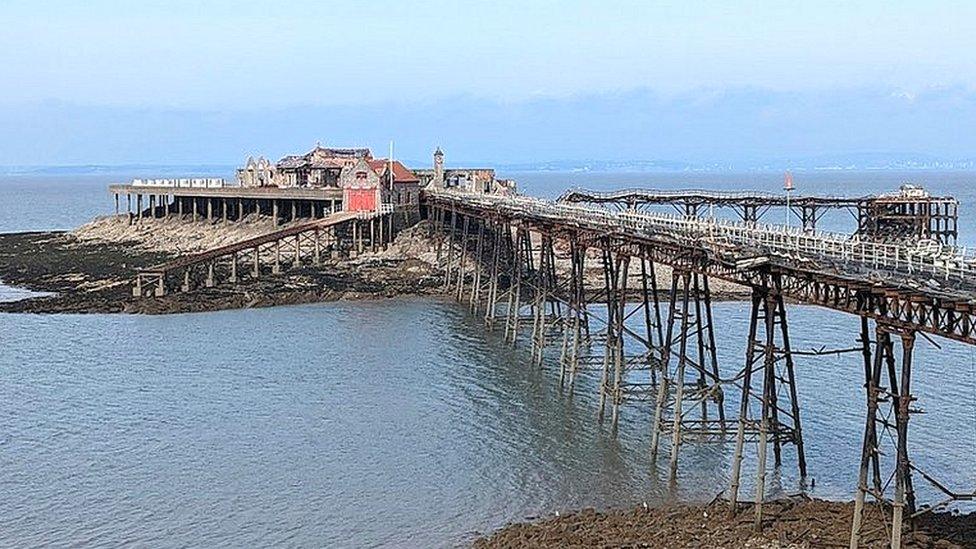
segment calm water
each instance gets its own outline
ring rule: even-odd
[[[573,399],[559,393],[557,366],[532,367],[527,349],[509,349],[463,309],[447,301],[404,299],[155,317],[99,315],[0,315],[0,546],[62,545],[235,546],[451,546],[514,520],[572,508],[660,501],[669,497],[667,483],[648,463],[650,408],[627,406],[618,435],[596,423],[595,373],[584,379]],[[926,413],[912,417],[913,460],[962,490],[976,485],[976,363],[972,349],[941,340],[942,351],[920,338],[914,388]],[[810,472],[820,497],[849,498],[854,486],[863,418],[860,362],[856,355],[798,360],[799,384]],[[111,207],[102,180],[44,179],[49,191],[26,192],[32,182],[0,180],[1,230],[73,226]],[[708,500],[726,486],[732,446],[688,446],[682,450],[677,498]],[[815,308],[793,307],[790,312],[796,348],[851,347],[856,328],[854,319]],[[741,302],[716,305],[720,358],[728,369],[740,367],[748,312]],[[524,189],[556,195],[557,182],[574,176],[522,176]],[[9,213],[44,207],[58,216],[43,226]],[[784,470],[772,480],[786,491],[796,491],[795,466],[789,453]],[[637,176],[620,175],[610,181],[630,185]],[[935,495],[918,481],[921,497],[932,501]],[[952,190],[971,207],[971,191]],[[955,186],[955,174],[939,183]]]

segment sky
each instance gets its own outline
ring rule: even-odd
[[[317,141],[339,145],[369,145],[384,151],[392,139],[404,158],[424,158],[438,144],[459,160],[494,162],[648,159],[741,163],[859,153],[931,156],[952,159],[976,158],[976,47],[976,3],[939,1],[782,2],[516,1],[225,1],[4,1],[0,3],[0,68],[0,165],[114,163],[235,163],[246,154],[279,155],[308,149]]]

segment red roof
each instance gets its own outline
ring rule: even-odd
[[[392,163],[394,177],[393,182],[402,184],[415,183],[419,183],[419,179],[414,173],[404,166],[401,162],[394,160]],[[390,163],[387,159],[375,159],[367,161],[371,168],[378,174],[383,175]]]

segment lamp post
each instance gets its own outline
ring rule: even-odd
[[[786,197],[785,225],[790,227],[790,205],[791,195],[794,189],[793,177],[790,171],[786,171],[784,178],[784,189]]]

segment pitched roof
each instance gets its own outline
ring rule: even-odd
[[[419,183],[419,178],[410,170],[403,165],[400,161],[392,160],[393,174],[393,182],[402,184],[413,183]],[[381,175],[385,174],[390,162],[388,159],[375,159],[369,161],[370,167],[377,173]]]

